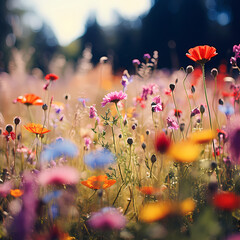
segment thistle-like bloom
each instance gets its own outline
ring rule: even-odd
[[[97,112],[96,107],[95,109],[96,104],[92,104],[94,105],[90,106],[89,113],[89,118],[91,118],[91,119],[97,116]]]
[[[185,53],[187,54],[185,55],[194,61],[201,64],[205,64],[207,62],[213,57],[217,55],[216,50],[216,48],[208,46],[209,45],[205,45],[203,46],[197,46],[188,50],[189,53]]]
[[[78,183],[80,176],[79,172],[74,168],[69,166],[60,166],[62,167],[57,167],[46,169],[40,172],[38,176],[38,180],[41,186],[42,185],[44,186],[49,185],[63,185],[61,184],[73,185]]]
[[[109,150],[105,149],[101,149],[90,153],[86,155],[85,154],[84,160],[85,164],[90,167],[94,169],[100,169],[104,168],[109,165],[115,162],[115,157]]]
[[[108,179],[106,175],[101,175],[97,176],[93,176],[89,178],[85,181],[83,181],[80,183],[87,187],[96,190],[101,189],[105,189],[110,187],[116,183],[116,180],[112,179]]]
[[[44,134],[49,132],[52,130],[49,130],[43,127],[43,125],[34,123],[29,123],[26,125],[24,125],[24,128],[30,132],[32,133],[39,134]]]
[[[110,207],[106,207],[97,212],[93,213],[88,221],[88,225],[92,228],[99,230],[119,230],[123,228],[126,224],[126,219],[117,209]]]
[[[55,81],[59,78],[56,74],[50,73],[49,75],[48,73],[45,77],[46,80]]]
[[[23,96],[20,96],[14,101],[22,103],[28,106],[33,105],[43,105],[43,103],[42,99],[34,94],[27,94]]]
[[[121,100],[123,100],[127,99],[127,94],[121,91],[117,92],[117,91],[113,92],[112,92],[106,95],[105,96],[103,99],[102,103],[101,104],[103,108],[107,103],[117,103]]]
[[[174,120],[169,117],[167,119],[167,125],[169,129],[173,129],[177,130],[179,127],[178,123]]]

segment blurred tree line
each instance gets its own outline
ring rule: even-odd
[[[24,12],[9,9],[6,6],[8,0],[0,0],[0,71],[7,70],[11,47],[21,48],[27,45],[32,47],[36,50],[33,54],[29,68],[38,67],[44,72],[48,72],[48,66],[49,62],[55,53],[63,53],[68,60],[77,62],[83,51],[87,46],[91,46],[93,56],[92,60],[95,65],[103,55],[108,56],[113,61],[114,71],[132,68],[132,59],[138,58],[141,60],[144,53],[148,53],[152,54],[155,49],[159,52],[159,67],[176,68],[187,65],[191,62],[184,56],[188,49],[197,45],[202,45],[207,44],[216,47],[219,55],[214,61],[214,65],[219,64],[225,60],[227,64],[232,53],[232,46],[239,43],[240,36],[239,25],[240,21],[239,6],[239,0],[152,0],[152,9],[144,16],[139,17],[136,21],[127,21],[118,14],[119,22],[118,26],[101,28],[94,16],[90,16],[86,24],[86,30],[84,34],[68,46],[63,48],[59,46],[56,38],[50,28],[45,24],[37,31],[29,33],[27,38],[22,35],[17,35],[16,26],[14,32],[14,21],[19,21]]]

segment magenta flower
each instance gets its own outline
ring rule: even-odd
[[[103,99],[102,103],[101,104],[103,108],[107,103],[117,103],[121,100],[127,99],[127,94],[121,91],[117,92],[117,91],[113,92],[112,92],[106,95],[105,96]]]
[[[152,83],[147,86],[143,86],[141,97],[142,99],[146,101],[148,96],[149,95],[153,95],[157,87],[157,85],[153,83]]]
[[[167,119],[167,125],[169,129],[173,129],[177,130],[179,127],[179,126],[176,121],[172,119],[169,117]]]
[[[85,137],[84,140],[86,150],[88,150],[92,142],[90,138],[89,137]]]
[[[108,207],[101,209],[99,212],[93,213],[89,220],[88,221],[89,226],[92,228],[99,230],[119,230],[123,228],[126,224],[126,218],[116,209],[111,207]]]
[[[198,107],[194,108],[191,112],[191,117],[196,116],[194,115],[200,114],[200,109],[199,111]]]
[[[2,184],[0,184],[0,195],[1,197],[5,197],[10,193],[10,189],[14,186],[13,185],[11,181],[7,181]]]
[[[79,180],[80,176],[79,172],[74,168],[69,166],[63,166],[59,167],[55,167],[47,169],[44,170],[39,173],[38,178],[39,184],[44,186],[49,185],[55,185],[53,184],[60,185],[65,184],[72,185],[77,184]]]
[[[152,104],[152,108],[154,111],[155,112],[159,112],[163,111],[163,106],[161,101],[160,96],[157,96],[153,98],[153,103],[155,103],[155,105]]]
[[[95,109],[96,104],[92,104],[94,105],[90,106],[89,114],[89,118],[93,118],[97,116],[97,112],[96,107]]]

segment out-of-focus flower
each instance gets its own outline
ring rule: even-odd
[[[22,196],[23,195],[23,191],[19,189],[11,189],[10,191],[10,195],[11,195],[16,198]]]
[[[177,130],[179,127],[178,123],[174,120],[169,117],[167,119],[167,125],[169,129],[172,129]]]
[[[81,102],[84,108],[86,107],[86,102],[90,101],[89,100],[88,98],[78,98],[78,101]]]
[[[73,158],[77,156],[79,152],[77,146],[73,143],[71,141],[60,138],[54,142],[48,145],[41,154],[41,160],[50,162],[48,161],[54,160],[62,156],[67,157]]]
[[[190,58],[192,60],[196,62],[201,64],[205,64],[207,62],[213,57],[217,55],[216,50],[216,48],[208,46],[209,45],[206,45],[202,46],[197,46],[188,50],[189,53],[186,54],[186,56]]]
[[[157,88],[157,85],[153,83],[149,84],[148,86],[144,86],[142,87],[142,91],[141,98],[146,101],[148,99],[148,95],[153,95],[155,92]]]
[[[174,116],[180,118],[182,114],[182,111],[178,109],[174,109]]]
[[[112,207],[107,207],[102,209],[98,212],[93,213],[88,221],[88,225],[92,228],[98,230],[119,230],[125,227],[126,223],[126,218],[116,209]]]
[[[112,92],[106,95],[105,96],[103,99],[102,103],[101,104],[103,108],[107,103],[117,103],[121,100],[123,100],[127,99],[127,94],[121,91],[117,92],[117,91],[113,92]]]
[[[63,166],[59,167],[55,167],[43,170],[39,173],[38,178],[39,183],[44,186],[49,185],[63,185],[61,184],[73,185],[78,183],[80,176],[79,172],[74,168],[69,166]]]
[[[200,153],[201,150],[200,146],[190,141],[182,141],[177,143],[171,144],[167,153],[168,153],[170,157],[172,157],[175,161],[180,162],[187,163],[195,161],[198,157]]]
[[[163,132],[159,132],[156,134],[155,141],[155,149],[162,154],[166,153],[171,143],[171,141],[169,137]]]
[[[16,101],[24,104],[28,106],[33,105],[43,105],[43,103],[42,99],[34,94],[27,94],[23,96],[19,96],[16,100]]]
[[[195,143],[202,144],[204,144],[209,142],[213,140],[216,136],[216,131],[209,129],[206,130],[198,131],[191,134],[190,136],[190,140]]]
[[[163,190],[159,188],[155,188],[151,186],[144,186],[137,189],[142,193],[146,195],[157,195],[161,193],[162,191]]]
[[[233,51],[235,54],[235,56],[233,57],[231,57],[230,62],[233,66],[236,66],[237,60],[239,57],[240,59],[240,44],[238,45],[234,45],[233,47]]]
[[[13,185],[12,181],[7,181],[1,184],[0,185],[0,195],[1,197],[5,197],[9,194],[11,189]]]
[[[44,134],[49,132],[52,130],[49,130],[43,127],[43,125],[34,123],[29,123],[26,125],[24,125],[24,128],[30,132],[32,133],[39,134]]]
[[[192,213],[196,207],[196,205],[195,201],[191,198],[188,198],[186,199],[181,202],[180,202],[178,207],[181,215],[186,215]]]
[[[90,106],[89,113],[89,118],[91,118],[91,119],[97,116],[97,112],[96,107],[95,109],[96,104],[92,104],[94,105]]]
[[[137,59],[133,59],[132,61],[133,65],[138,66],[140,65],[140,61]]]
[[[229,103],[227,102],[223,105],[219,105],[219,107],[218,107],[221,112],[226,113],[224,114],[228,117],[234,114],[234,107]]]
[[[106,175],[101,175],[97,176],[93,176],[89,178],[85,181],[83,181],[80,183],[87,187],[96,190],[101,189],[105,189],[110,187],[116,183],[116,180],[112,179],[108,179]]]
[[[47,74],[45,77],[46,80],[55,81],[59,79],[59,78],[56,74],[50,73],[51,74]]]
[[[92,142],[90,138],[89,137],[85,137],[84,140],[84,142],[86,150],[88,150]]]
[[[155,96],[157,97],[154,97],[152,101],[153,101],[152,104],[152,111],[155,112],[159,112],[163,111],[163,103],[161,101],[160,96]]]
[[[196,116],[194,115],[200,114],[200,110],[198,108],[194,108],[191,112],[191,117]]]
[[[213,204],[216,208],[227,211],[232,211],[240,207],[240,196],[239,196],[232,192],[218,192],[220,193],[216,193],[213,199]]]
[[[60,197],[62,195],[63,191],[61,190],[55,190],[57,191],[53,191],[45,195],[42,200],[43,200],[44,203],[48,203],[54,199],[56,199]]]
[[[105,149],[101,149],[90,153],[86,155],[85,154],[84,160],[85,164],[90,167],[94,169],[100,169],[104,168],[109,165],[115,162],[115,156],[109,150]]]
[[[227,240],[239,240],[240,238],[240,234],[239,233],[235,233],[237,234],[230,235],[225,239]]]
[[[2,133],[3,135],[4,136],[5,136],[7,141],[9,141],[10,137],[13,141],[14,140],[16,139],[16,135],[13,131],[9,132],[6,130]]]
[[[121,82],[122,85],[124,90],[126,90],[128,84],[132,82],[133,81],[133,77],[129,75],[127,71],[125,70],[122,77]]]

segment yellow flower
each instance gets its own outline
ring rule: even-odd
[[[161,202],[157,203],[150,203],[145,205],[141,210],[139,215],[139,219],[144,222],[148,222],[148,223],[160,220],[167,216],[171,211],[171,204],[168,202]]]
[[[176,161],[178,162],[189,163],[195,161],[198,157],[200,153],[201,149],[200,146],[190,141],[182,141],[177,143],[171,144],[171,145],[168,151],[168,155]]]
[[[202,144],[204,144],[209,142],[213,140],[216,136],[216,131],[209,129],[206,130],[198,131],[191,134],[190,136],[190,140],[195,143]]]
[[[194,210],[196,206],[196,205],[195,201],[191,198],[188,198],[186,199],[179,204],[180,212],[182,215],[186,215],[194,211]]]

